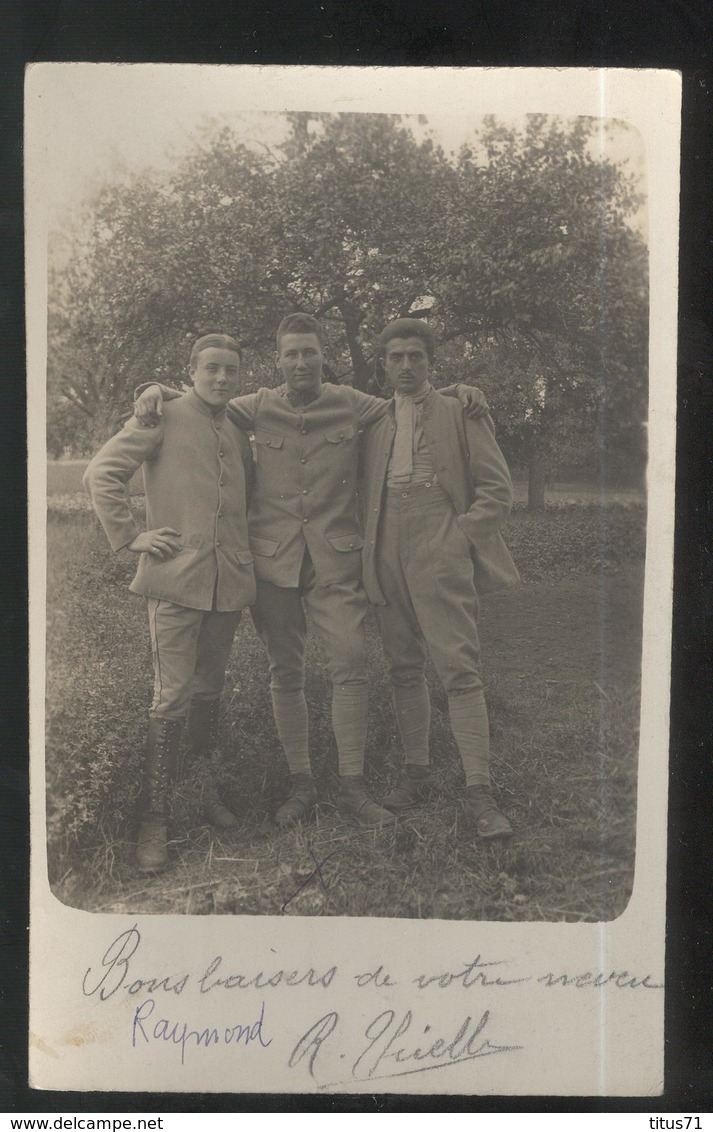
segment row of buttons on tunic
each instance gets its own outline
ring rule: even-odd
[[[299,430],[302,435],[306,434],[307,430],[306,424],[303,421]],[[272,440],[268,438],[265,442],[265,447],[272,447]],[[306,457],[300,457],[300,464],[304,465],[308,462]],[[339,439],[345,439],[345,434],[343,431],[338,434]],[[306,516],[302,518],[302,523],[305,524],[309,521],[309,517]],[[302,489],[301,495],[306,495],[309,493],[307,489]],[[341,482],[346,483],[346,480]],[[351,543],[350,547],[354,545]]]
[[[220,421],[212,420],[213,426],[216,431],[220,431],[221,426]],[[220,487],[224,486],[224,481],[222,473],[222,466],[218,485]],[[224,452],[222,448],[219,448],[218,453],[219,460],[224,457]],[[217,514],[218,519],[222,518],[223,514],[222,508],[219,507]],[[221,542],[217,539],[214,546],[217,548],[221,546]]]

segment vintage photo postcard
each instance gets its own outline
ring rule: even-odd
[[[32,745],[31,1085],[44,1090],[635,1096],[662,1092],[669,679],[673,537],[680,76],[657,70],[248,67],[33,64],[26,76],[26,137]]]

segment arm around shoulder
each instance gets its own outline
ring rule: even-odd
[[[250,394],[245,394],[238,397],[231,398],[227,405],[227,414],[232,423],[245,432],[252,432],[256,422],[260,396],[260,391]]]
[[[350,399],[357,416],[359,427],[365,429],[382,419],[388,410],[389,400],[368,394],[349,386],[339,386]]]

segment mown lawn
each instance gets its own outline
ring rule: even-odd
[[[93,516],[58,502],[50,512],[48,528],[48,642],[47,763],[50,878],[55,894],[67,904],[94,911],[214,914],[358,915],[510,920],[609,920],[624,911],[633,883],[644,516],[642,508],[606,505],[552,507],[542,517],[515,510],[507,537],[524,578],[522,586],[483,601],[481,629],[497,788],[517,835],[508,846],[483,845],[474,837],[459,803],[461,784],[459,760],[448,726],[445,697],[432,671],[432,751],[438,789],[430,803],[400,822],[394,834],[362,834],[336,814],[336,754],[330,723],[329,689],[319,643],[310,643],[308,685],[313,763],[322,796],[315,822],[306,828],[280,833],[269,820],[288,779],[270,712],[265,655],[247,615],[236,639],[225,698],[224,755],[219,769],[223,794],[244,820],[237,833],[220,836],[202,824],[186,784],[177,798],[171,870],[157,878],[140,877],[132,867],[132,838],[152,669],[143,601],[127,592],[133,564],[127,555],[113,556]],[[378,638],[371,626],[369,640],[372,691],[367,776],[377,798],[394,776],[399,756]]]

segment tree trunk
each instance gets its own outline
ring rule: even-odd
[[[362,313],[350,304],[340,303],[339,309],[344,321],[345,333],[353,368],[354,376],[353,387],[365,393],[372,374],[371,369],[365,358],[359,339],[359,335]]]
[[[537,447],[533,447],[530,456],[528,468],[528,510],[533,511],[545,510],[545,492],[546,464],[543,454]]]

